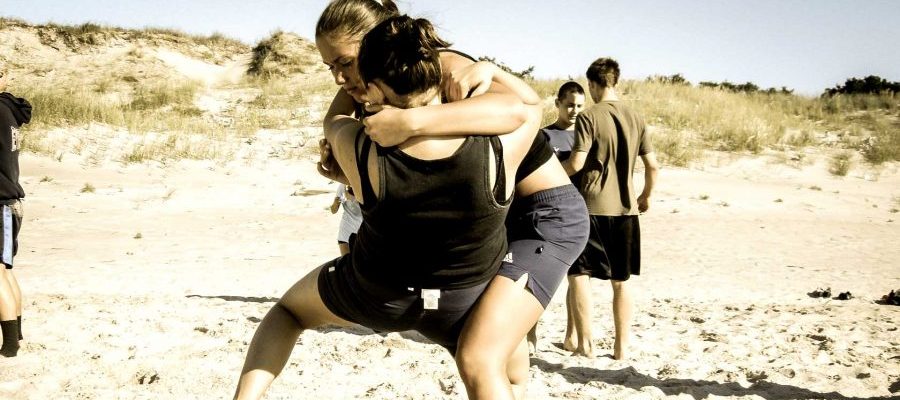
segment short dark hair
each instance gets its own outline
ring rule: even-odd
[[[399,15],[397,5],[391,0],[384,0],[380,1],[374,0],[335,0],[330,2],[320,16],[317,22],[315,36],[318,38],[324,36],[339,37],[353,41],[358,41],[372,28],[389,17]]]
[[[425,19],[414,19],[405,15],[388,18],[373,28],[362,38],[358,58],[358,66],[360,77],[365,84],[380,79],[399,96],[422,92],[440,85],[442,76],[439,54],[439,49],[449,47],[449,43],[438,37],[431,23]]]
[[[588,80],[593,82],[604,88],[613,87],[618,83],[620,72],[619,64],[613,58],[599,58],[592,63],[588,68],[586,72],[586,76]]]
[[[557,96],[557,100],[563,100],[568,94],[572,93],[584,95],[585,93],[584,89],[579,83],[572,81],[568,81],[561,86],[558,91]]]

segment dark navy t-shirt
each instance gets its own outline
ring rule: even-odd
[[[574,131],[563,130],[558,128],[554,123],[541,129],[541,131],[547,138],[549,143],[558,159],[561,161],[567,160],[571,154],[574,141]]]

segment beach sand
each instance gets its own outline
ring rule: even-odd
[[[900,395],[900,308],[874,302],[900,285],[900,175],[896,164],[852,169],[847,177],[831,177],[822,161],[799,164],[764,155],[742,157],[713,153],[701,167],[663,169],[650,212],[642,217],[643,274],[630,281],[635,293],[634,346],[630,360],[612,361],[611,291],[608,282],[593,281],[594,328],[599,344],[598,358],[572,357],[560,348],[565,326],[564,283],[540,322],[540,345],[531,362],[530,399],[705,398],[787,399],[888,397]],[[245,159],[224,163],[205,161],[133,164],[21,155],[25,216],[15,271],[25,296],[22,348],[18,357],[0,359],[0,399],[230,399],[250,340],[261,318],[289,286],[311,269],[337,255],[335,236],[340,217],[327,211],[336,185],[317,175],[313,160]],[[378,334],[361,328],[311,330],[302,335],[286,368],[268,393],[268,399],[464,399],[465,391],[450,355],[415,333]],[[848,301],[810,297],[806,294],[819,287],[855,295]]]

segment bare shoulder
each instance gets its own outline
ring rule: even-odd
[[[440,61],[442,69],[445,73],[474,64],[474,61],[462,55],[452,51],[443,51],[439,53],[440,55]]]

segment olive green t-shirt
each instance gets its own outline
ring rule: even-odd
[[[653,152],[649,135],[644,120],[625,104],[617,101],[607,101],[595,104],[580,114],[576,120],[573,152],[587,152],[587,157],[578,187],[585,199],[589,214],[609,216],[638,215],[637,198],[633,185],[632,175],[637,157]]]

